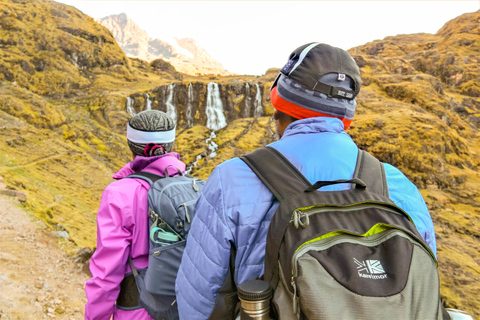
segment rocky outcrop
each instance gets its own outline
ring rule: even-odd
[[[115,39],[125,53],[129,56],[143,58],[144,52],[148,51],[149,43],[150,39],[146,31],[141,29],[123,13],[121,14],[107,17],[96,20],[105,26],[113,35]]]
[[[127,97],[125,107],[127,112],[131,115],[147,109],[154,109],[163,111],[172,114],[174,113],[179,128],[187,128],[197,125],[206,125],[208,121],[207,108],[209,96],[213,94],[210,90],[207,82],[198,81],[189,83],[175,82],[169,85],[165,85],[153,88],[149,92],[137,93],[131,95]],[[265,84],[252,82],[235,81],[235,82],[224,84],[216,84],[218,87],[218,97],[213,98],[218,100],[222,109],[221,111],[227,123],[242,118],[258,118],[266,115],[270,112],[267,107],[269,103],[264,95],[269,95],[268,86],[266,91]]]
[[[194,39],[189,38],[179,39],[166,39],[150,38],[145,30],[140,29],[125,13],[117,15],[113,15],[96,20],[110,30],[118,43],[128,56],[138,58],[149,62],[159,58],[169,62],[180,72],[192,75],[211,74],[215,74],[226,75],[231,74],[217,61],[210,56],[207,51],[199,46]]]

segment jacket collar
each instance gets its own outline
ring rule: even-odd
[[[340,133],[344,133],[344,124],[340,119],[327,117],[315,117],[311,118],[302,119],[298,120],[289,124],[285,130],[282,139],[291,136],[299,134],[307,134],[323,132]]]
[[[136,156],[135,159],[128,163],[116,173],[113,176],[114,179],[121,179],[131,174],[141,171],[146,171],[164,176],[165,176],[165,168],[169,166],[174,166],[168,169],[169,174],[173,175],[176,171],[175,167],[179,169],[183,174],[187,165],[180,161],[180,157],[178,153],[174,152],[171,152],[163,155],[150,157]]]

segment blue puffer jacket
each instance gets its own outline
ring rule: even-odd
[[[239,283],[261,276],[264,272],[264,254],[268,227],[278,203],[270,192],[242,160],[236,158],[220,164],[210,176],[195,207],[196,215],[193,222],[176,281],[176,289],[180,318],[190,320],[207,319],[213,308],[217,292],[225,280],[229,265],[230,249],[231,242],[237,249],[235,264],[235,280]],[[281,140],[270,145],[282,153],[312,184],[320,180],[334,180],[352,178],[359,150],[348,134],[343,131],[343,123],[335,118],[318,117],[298,120],[287,127]],[[388,164],[384,164],[391,199],[411,216],[418,230],[435,254],[436,246],[433,224],[424,200],[418,190],[399,170]],[[322,191],[346,189],[351,185],[344,184],[323,187]]]

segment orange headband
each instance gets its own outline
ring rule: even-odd
[[[335,116],[313,111],[299,106],[284,99],[279,95],[277,91],[277,87],[274,87],[271,91],[271,101],[274,108],[297,119],[302,119],[316,117],[327,117],[338,118],[343,122],[344,126],[344,130],[347,130],[351,126],[352,121],[341,117]]]

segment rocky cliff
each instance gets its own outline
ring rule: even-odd
[[[2,28],[0,32],[0,175],[13,193],[27,195],[22,204],[51,229],[67,235],[71,243],[83,247],[95,247],[95,216],[102,190],[111,181],[110,176],[131,158],[125,139],[125,124],[131,114],[150,108],[163,110],[176,117],[178,125],[176,147],[192,174],[206,179],[214,167],[227,159],[245,154],[274,140],[268,89],[278,70],[270,70],[262,77],[232,76],[210,76],[196,77],[179,73],[166,61],[156,60],[151,63],[138,59],[127,58],[108,30],[74,8],[49,1],[0,0]],[[480,239],[480,137],[479,130],[480,104],[479,85],[480,81],[479,12],[461,16],[449,22],[435,34],[398,35],[369,43],[349,50],[361,69],[364,85],[359,96],[355,119],[348,132],[359,145],[382,160],[398,167],[420,188],[434,220],[437,237],[441,290],[447,306],[464,309],[479,317]]]
[[[156,59],[162,59],[171,63],[177,71],[191,75],[212,74],[226,75],[230,74],[221,64],[210,56],[206,50],[202,48],[192,38],[166,40],[157,38],[153,39],[148,36],[147,32],[141,29],[124,13],[117,15],[113,15],[99,19],[98,22],[102,24],[110,30],[118,43],[128,56],[138,58],[150,62]]]

